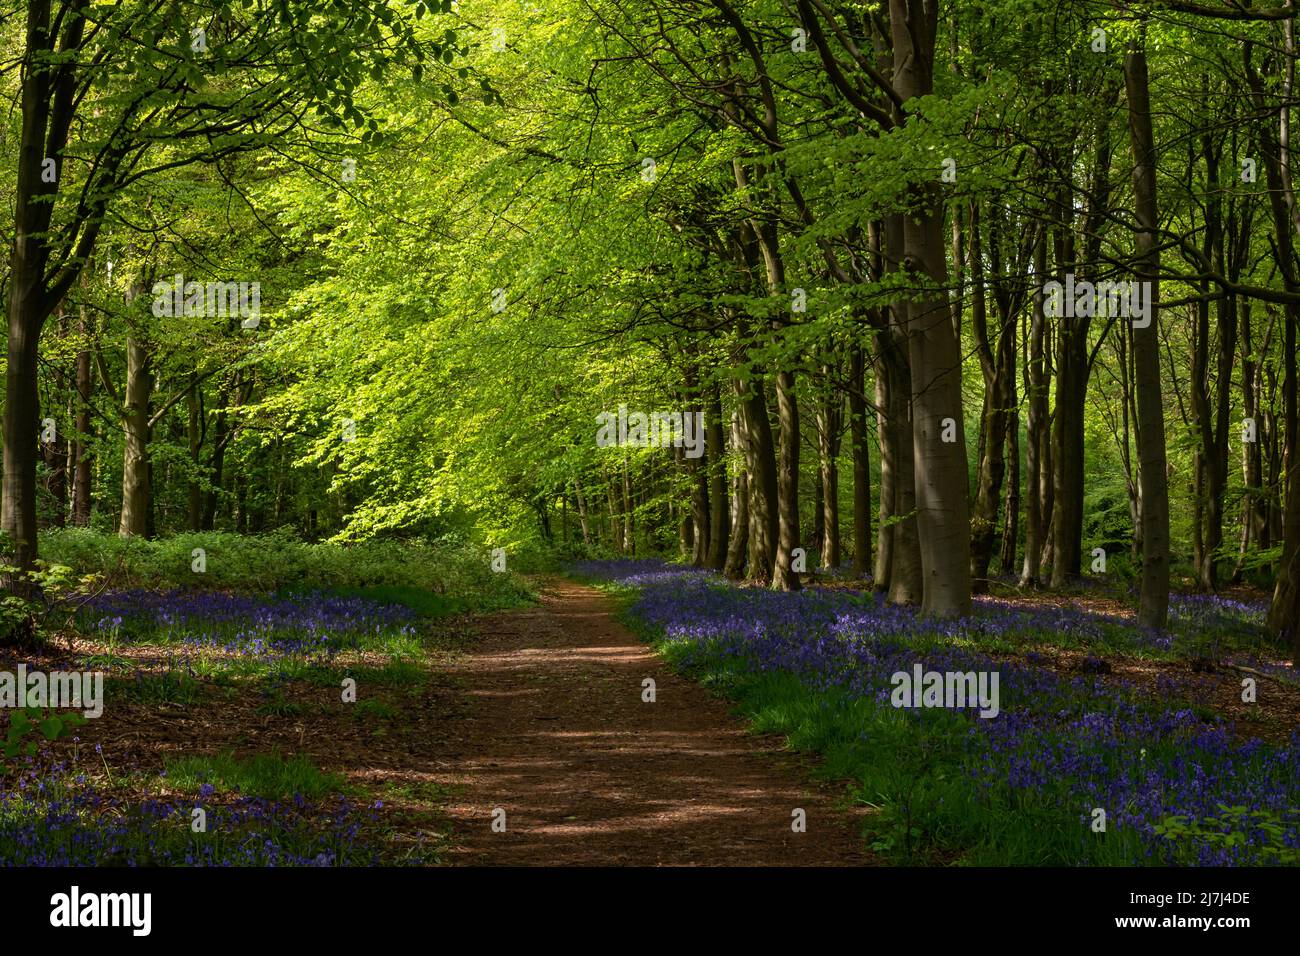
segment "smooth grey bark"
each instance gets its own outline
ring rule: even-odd
[[[861,345],[854,345],[850,355],[849,409],[853,488],[853,531],[852,546],[853,554],[852,577],[859,580],[866,577],[871,567],[871,487],[869,449],[867,438],[867,402],[865,396],[865,355]]]
[[[961,388],[962,357],[944,288],[947,278],[943,208],[937,182],[914,187],[910,212],[904,218],[903,248],[905,269],[927,285],[908,305],[906,326],[912,386],[912,415],[917,523],[923,579],[922,614],[943,617],[965,617],[971,612],[970,535],[966,455]],[[938,5],[934,0],[892,0],[889,5],[895,67],[893,84],[903,104],[932,92],[935,36]],[[943,440],[951,429],[956,440]]]
[[[732,496],[731,529],[724,573],[729,580],[741,580],[744,576],[749,544],[749,474],[747,466],[742,464],[735,475]],[[733,447],[740,452],[742,462],[748,462],[749,458],[745,433],[742,423],[741,413],[739,409],[732,413],[731,430]]]
[[[1159,225],[1156,186],[1156,155],[1150,105],[1148,68],[1144,49],[1145,31],[1131,43],[1123,64],[1127,94],[1130,140],[1134,164],[1133,174],[1136,224],[1135,246],[1138,280],[1149,283],[1150,322],[1145,327],[1133,329],[1133,346],[1140,435],[1139,450],[1142,496],[1143,560],[1140,590],[1139,623],[1148,628],[1162,628],[1167,624],[1169,591],[1169,513],[1166,468],[1166,441],[1160,373],[1159,339],[1157,334],[1160,256],[1157,235]]]
[[[127,340],[126,375],[122,396],[123,400],[122,413],[125,436],[123,456],[123,479],[119,536],[147,536],[150,504],[149,442],[151,437],[150,404],[153,388],[153,378],[149,346],[139,331],[133,328]],[[137,282],[128,296],[128,309],[139,293],[140,286]]]
[[[707,566],[714,570],[721,571],[725,569],[728,554],[731,518],[728,498],[725,437],[722,405],[718,387],[715,381],[709,390],[706,436],[709,482],[709,495],[710,521]]]

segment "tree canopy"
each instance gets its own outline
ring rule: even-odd
[[[1143,624],[1164,625],[1170,586],[1212,590],[1244,582],[1273,590],[1272,630],[1300,641],[1300,496],[1296,370],[1300,285],[1291,128],[1296,56],[1292,6],[1152,2],[729,0],[370,2],[327,0],[99,4],[45,0],[0,7],[0,85],[10,101],[0,153],[11,214],[4,221],[9,340],[5,418],[4,524],[19,568],[37,560],[36,529],[67,522],[150,536],[186,530],[291,531],[306,538],[462,537],[511,553],[668,554],[784,590],[840,568],[930,615],[962,616],[993,577],[1058,588],[1083,575],[1132,576]]]

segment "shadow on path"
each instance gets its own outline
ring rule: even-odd
[[[481,637],[453,668],[467,702],[459,717],[447,721],[442,765],[455,770],[435,777],[458,788],[448,811],[455,825],[450,863],[487,865],[859,865],[872,862],[857,834],[852,813],[835,807],[835,790],[810,781],[806,763],[780,748],[783,741],[747,734],[725,704],[694,683],[676,675],[644,644],[613,618],[609,600],[595,589],[561,579],[547,579],[539,606],[491,615],[476,622]],[[657,701],[642,702],[642,680],[650,676],[657,682]],[[794,808],[806,810],[807,833],[791,832]],[[506,811],[506,832],[493,832],[491,822],[496,807]]]

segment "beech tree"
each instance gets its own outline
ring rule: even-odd
[[[10,537],[15,567],[30,569],[37,552],[36,486],[39,344],[43,325],[79,278],[117,201],[133,184],[186,165],[205,163],[303,136],[330,150],[328,129],[367,123],[352,94],[362,77],[402,61],[417,69],[424,52],[413,31],[414,12],[404,16],[385,3],[266,0],[172,4],[128,3],[94,7],[73,0],[27,2],[20,71],[21,124],[17,154],[13,234],[7,303],[8,357],[4,427],[3,529]]]
[[[925,614],[964,618],[976,592],[1102,589],[1134,604],[1144,625],[1165,626],[1170,591],[1254,587],[1272,593],[1269,631],[1297,640],[1297,346],[1300,282],[1293,176],[1294,11],[1281,1],[1238,7],[1179,2],[966,5],[904,0],[864,7],[827,0],[669,0],[436,4],[255,1],[171,6],[30,4],[3,25],[21,53],[0,76],[18,108],[4,157],[14,190],[3,517],[19,566],[31,565],[38,528],[86,524],[135,536],[189,529],[290,530],[309,537],[447,533],[593,554],[666,555],[755,584],[790,590],[834,575]],[[152,316],[152,283],[182,270],[200,279],[263,278],[262,327]],[[703,421],[698,447],[641,432],[599,445],[595,421],[621,408],[645,423]],[[1142,314],[1112,309],[1102,284],[1144,289]],[[1062,310],[1051,287],[1091,290]],[[217,276],[210,263],[238,263],[246,276]],[[198,226],[179,212],[202,205]]]

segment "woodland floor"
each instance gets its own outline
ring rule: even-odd
[[[73,632],[38,650],[0,652],[0,669],[107,667],[110,681],[104,715],[48,745],[46,755],[131,803],[151,798],[188,799],[162,770],[179,758],[230,752],[241,759],[260,754],[302,755],[338,782],[351,801],[383,808],[376,833],[385,861],[461,865],[870,865],[876,862],[860,833],[864,807],[850,805],[846,786],[818,780],[808,759],[788,750],[784,737],[754,735],[724,700],[674,670],[617,620],[612,600],[596,588],[555,577],[534,581],[540,601],[522,609],[433,620],[409,671],[385,671],[386,655],[367,652],[341,657],[317,673],[277,676],[276,671],[189,676],[175,649],[148,645],[107,647]],[[1107,679],[1128,680],[1157,692],[1160,675],[1204,678],[1203,706],[1240,719],[1237,734],[1284,741],[1300,722],[1300,689],[1268,679],[1269,694],[1254,711],[1240,705],[1240,671],[1194,676],[1189,662],[1149,660],[1109,655]],[[1070,672],[1083,665],[1083,653],[1044,646],[1039,666]],[[359,703],[340,700],[339,678],[357,675]],[[793,832],[791,812],[805,810],[807,832]],[[0,784],[11,786],[16,765],[0,763]],[[642,702],[645,678],[655,680],[655,702]],[[505,832],[492,828],[495,810],[505,811]],[[1118,614],[1120,608],[1088,603],[1087,610]],[[220,790],[211,801],[234,799]]]
[[[723,701],[673,670],[616,620],[610,600],[597,589],[553,577],[536,582],[540,602],[527,608],[433,622],[416,679],[358,678],[358,704],[340,701],[338,676],[383,667],[385,656],[361,653],[341,658],[317,680],[249,676],[226,680],[187,677],[173,650],[146,644],[115,648],[104,714],[45,747],[48,759],[63,761],[100,788],[132,803],[154,798],[185,800],[161,772],[171,760],[230,752],[241,761],[260,754],[301,755],[340,781],[349,798],[368,806],[381,801],[385,860],[460,865],[860,865],[872,862],[854,823],[863,809],[845,806],[844,789],[813,781],[807,760],[784,749],[784,739],[749,734]],[[106,646],[71,633],[37,650],[0,652],[0,669],[75,669],[102,660]],[[642,703],[643,679],[656,681],[656,702]],[[806,832],[792,832],[792,810],[806,813]],[[506,811],[506,832],[493,832],[493,810]],[[148,693],[152,681],[166,682],[161,700]],[[15,771],[18,765],[0,763],[0,784]]]

